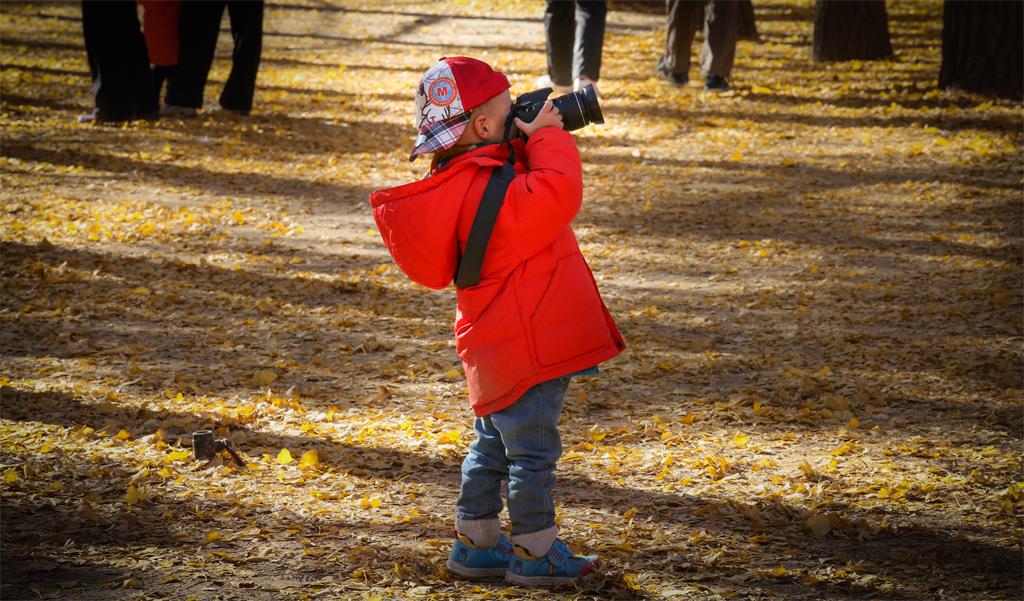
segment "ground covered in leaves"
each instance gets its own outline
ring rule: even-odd
[[[1020,599],[1022,579],[1022,120],[1020,103],[936,91],[941,29],[940,3],[888,2],[896,60],[815,65],[810,60],[811,2],[757,1],[761,43],[741,42],[731,95],[709,96],[696,87],[671,88],[653,72],[665,33],[657,11],[611,11],[601,87],[607,124],[579,133],[587,190],[575,230],[630,348],[595,377],[573,383],[562,423],[565,450],[557,488],[561,532],[575,549],[601,553],[609,568],[603,577],[556,593],[453,581],[443,568],[471,416],[451,338],[454,294],[415,288],[391,263],[372,224],[367,194],[420,176],[424,163],[409,164],[413,88],[420,74],[441,55],[475,54],[505,71],[520,94],[546,69],[539,3],[454,2],[270,4],[255,113],[243,119],[208,109],[197,119],[108,127],[79,125],[73,118],[91,107],[77,4],[5,2],[2,9],[2,152],[0,170],[2,574],[3,599],[901,599]],[[246,468],[191,460],[190,433],[205,427],[230,435],[250,462]],[[206,97],[213,103],[227,73],[230,39],[224,34]]]

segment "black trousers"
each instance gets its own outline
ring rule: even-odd
[[[584,75],[595,81],[599,80],[607,8],[605,1],[561,0],[548,0],[544,17],[547,46],[548,72],[554,84],[571,87],[574,78]]]
[[[687,74],[690,67],[690,48],[697,29],[703,26],[705,38],[700,57],[701,71],[703,76],[714,75],[729,78],[734,62],[738,30],[740,4],[732,1],[714,0],[667,0],[668,27],[664,64],[672,73]]]
[[[241,0],[191,1],[186,0],[182,6],[179,29],[180,43],[178,68],[168,77],[168,90],[166,100],[168,104],[194,108],[202,108],[205,86],[215,53],[223,11],[227,8],[234,45],[231,71],[218,102],[223,108],[243,112],[251,111],[261,55],[264,1]]]
[[[82,0],[82,18],[84,39],[93,87],[98,119],[102,121],[120,121],[143,117],[154,116],[158,108],[145,41],[141,30],[135,0]]]

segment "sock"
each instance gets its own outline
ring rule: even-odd
[[[491,519],[466,519],[457,517],[455,525],[456,531],[472,540],[474,545],[479,548],[488,548],[496,546],[499,540],[501,533],[499,519],[495,518]]]
[[[513,535],[511,539],[513,543],[521,547],[535,557],[541,557],[545,556],[557,537],[558,527],[555,525],[543,530],[525,534]]]

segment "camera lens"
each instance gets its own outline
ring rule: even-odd
[[[588,85],[581,90],[553,99],[552,102],[559,111],[563,120],[563,128],[567,131],[573,131],[592,123],[603,124],[604,120],[593,85]]]

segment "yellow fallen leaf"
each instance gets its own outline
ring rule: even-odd
[[[807,525],[816,536],[820,537],[826,535],[831,529],[831,523],[829,517],[822,515],[816,515],[809,517],[806,521]]]
[[[848,428],[853,429],[858,429],[859,427],[859,421],[856,417],[852,417],[849,421],[848,424]]]
[[[817,372],[815,374],[816,377],[821,378],[827,377],[831,372],[830,367],[826,364]]]
[[[594,442],[600,442],[607,437],[608,433],[601,430],[596,424],[590,428],[588,432],[588,437]]]
[[[736,151],[730,156],[730,160],[736,162],[742,161],[744,158],[743,154],[739,151]]]
[[[128,440],[131,435],[127,430],[121,429],[117,434],[112,437],[118,440]]]
[[[277,463],[282,464],[289,464],[294,461],[294,460],[288,449],[284,448],[279,452],[276,458]]]
[[[862,449],[858,444],[848,441],[837,447],[829,452],[833,456],[840,456]]]
[[[179,451],[173,451],[167,454],[164,459],[164,463],[172,463],[180,461],[186,460],[191,457],[191,453],[187,450],[181,450]]]
[[[694,422],[694,416],[692,412],[687,414],[679,420],[684,425],[692,425]]]
[[[139,491],[133,486],[129,486],[125,496],[127,501],[129,505],[134,505],[140,501],[141,497]]]
[[[769,88],[757,85],[753,85],[750,92],[757,94],[771,94],[774,92]]]
[[[271,384],[276,380],[278,376],[274,371],[268,369],[266,370],[261,370],[255,373],[253,377],[253,382],[256,386],[261,387],[269,386]]]
[[[780,566],[772,570],[770,574],[774,577],[780,577],[785,576],[789,571],[785,568]]]
[[[219,532],[215,531],[210,531],[212,532],[209,532],[206,538],[207,543],[213,542],[219,539],[221,537],[220,536]]]
[[[379,508],[382,502],[380,498],[376,496],[368,497],[363,497],[360,501],[360,507],[363,509]]]
[[[633,519],[638,512],[638,507],[632,507],[626,511],[622,516],[623,520],[627,521]]]
[[[461,439],[461,431],[453,429],[443,433],[438,437],[437,442],[439,444],[454,444],[458,443]]]
[[[19,477],[16,469],[11,468],[3,471],[3,479],[5,484],[11,484],[17,481]]]
[[[737,434],[732,440],[733,444],[737,446],[741,446],[746,445],[749,441],[749,437],[744,434]]]
[[[461,376],[461,372],[453,367],[444,373],[444,377],[450,379],[456,379]]]
[[[317,450],[313,449],[303,454],[300,460],[300,467],[305,468],[311,468],[319,465],[319,458]]]

